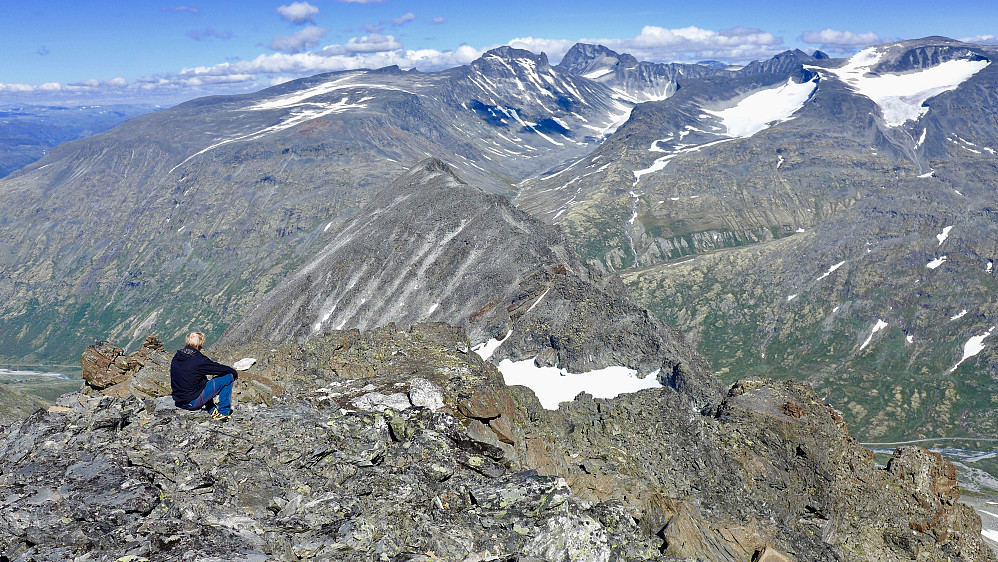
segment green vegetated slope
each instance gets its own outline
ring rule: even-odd
[[[943,436],[976,436],[994,434],[998,428],[995,353],[987,338],[983,338],[984,350],[960,363],[970,339],[990,333],[998,310],[998,286],[992,266],[998,238],[993,210],[987,204],[957,203],[985,195],[991,186],[964,186],[960,196],[949,183],[933,179],[915,179],[871,196],[812,230],[788,238],[739,249],[721,251],[622,273],[622,277],[642,303],[695,339],[716,370],[727,382],[751,374],[806,379],[832,404],[844,411],[851,427],[861,440],[881,441]],[[941,244],[940,237],[946,227],[952,227]]]

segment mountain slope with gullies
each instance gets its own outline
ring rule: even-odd
[[[870,193],[931,172],[930,161],[958,137],[985,142],[996,133],[990,124],[995,109],[988,91],[993,84],[995,48],[931,37],[882,47],[867,59],[817,59],[795,50],[741,69],[688,81],[670,98],[637,106],[628,121],[591,154],[567,168],[525,184],[516,201],[523,209],[566,227],[584,258],[612,270],[654,264],[694,254],[781,238],[820,223]],[[966,114],[949,113],[940,104],[958,98]]]
[[[619,365],[659,377],[667,384],[684,389],[704,408],[718,404],[721,392],[708,364],[675,332],[634,302],[621,284],[578,260],[559,229],[543,223],[512,206],[508,200],[464,183],[448,165],[430,158],[403,175],[329,238],[329,242],[310,260],[269,293],[226,332],[221,343],[236,343],[259,339],[277,342],[304,341],[332,329],[372,329],[391,322],[404,326],[427,321],[441,321],[466,328],[474,344],[493,342],[490,358],[497,362],[529,360],[578,373]]]
[[[842,193],[840,203],[815,206],[809,222],[787,222],[780,234],[761,244],[704,252],[693,244],[669,256],[675,260],[621,273],[638,300],[690,336],[727,381],[753,372],[808,380],[831,403],[850,414],[853,431],[864,440],[881,442],[923,438],[979,439],[993,436],[998,429],[994,398],[998,369],[992,330],[998,322],[998,281],[993,265],[998,252],[994,189],[998,159],[998,110],[993,93],[998,77],[994,50],[932,38],[867,49],[849,60],[809,69],[821,77],[818,92],[793,120],[762,132],[784,148],[751,156],[760,168],[762,158],[777,158],[755,181],[775,182],[774,201],[794,193],[806,178],[852,178],[814,182],[826,193]],[[871,144],[860,152],[840,143],[839,159],[814,157],[815,144],[790,145],[800,137],[787,134],[787,128],[811,126],[827,83],[868,105]],[[888,97],[875,80],[916,80],[914,88],[925,90],[940,72],[945,80],[960,83],[920,94],[905,102]],[[677,157],[663,172],[663,180],[691,172]],[[733,156],[719,149],[703,162],[720,170]],[[681,198],[672,204],[676,218],[699,204]],[[760,203],[760,213],[773,210]],[[839,170],[852,166],[844,177]]]
[[[430,155],[445,159],[467,179],[492,192],[512,194],[515,183],[583,155],[627,116],[632,104],[602,84],[552,68],[544,56],[505,47],[491,51],[470,65],[433,73],[404,72],[396,68],[326,74],[290,82],[254,94],[203,98],[131,120],[107,133],[56,147],[46,158],[0,181],[0,296],[0,350],[12,362],[62,362],[79,345],[107,335],[134,345],[144,330],[156,330],[171,342],[195,325],[219,331],[237,318],[237,314],[322,246],[325,232],[344,221],[370,201],[374,193],[407,168]]]
[[[168,353],[150,348],[134,378],[161,384],[134,384],[126,378],[100,391],[90,386],[0,432],[0,556],[16,561],[111,560],[304,560],[575,560],[584,562],[654,560],[859,560],[996,561],[981,537],[981,520],[961,499],[952,464],[920,448],[900,447],[884,467],[850,437],[840,416],[805,385],[750,377],[729,388],[719,408],[704,416],[683,392],[663,387],[604,401],[584,394],[554,410],[544,410],[528,388],[505,385],[495,367],[468,350],[470,342],[461,329],[437,323],[324,333],[304,344],[260,342],[214,347],[207,352],[225,364],[250,355],[258,361],[236,384],[234,417],[226,424],[212,423],[204,413],[179,410],[164,396]]]

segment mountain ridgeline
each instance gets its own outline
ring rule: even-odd
[[[750,374],[806,379],[843,412],[863,438],[978,436],[998,431],[991,397],[998,362],[988,339],[996,311],[994,184],[996,155],[995,48],[933,37],[871,47],[846,60],[792,50],[732,71],[713,65],[647,63],[596,45],[576,45],[553,67],[545,56],[502,46],[468,65],[430,74],[389,68],[323,74],[246,95],[203,98],[130,120],[106,133],[56,146],[44,159],[0,181],[0,233],[7,242],[0,256],[0,349],[7,363],[65,363],[94,339],[111,339],[131,349],[152,331],[174,346],[189,329],[201,328],[232,343],[264,338],[298,343],[330,330],[441,320],[468,330],[473,344],[502,341],[492,360],[523,360],[579,371],[617,365],[695,381],[707,405],[719,401],[705,356],[726,383]]]

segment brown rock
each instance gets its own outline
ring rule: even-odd
[[[752,562],[790,562],[791,559],[771,546],[767,546],[756,552],[752,559]]]
[[[514,436],[513,429],[509,416],[503,415],[498,418],[491,419],[488,423],[490,429],[495,433],[499,440],[510,445],[514,443]]]
[[[123,370],[116,365],[117,359],[123,355],[123,349],[108,342],[104,341],[87,347],[81,357],[82,376],[89,386],[98,389],[103,389],[122,381]]]
[[[792,401],[787,401],[783,407],[783,412],[787,415],[791,417],[797,418],[801,418],[804,414],[804,410],[802,406]]]
[[[158,336],[154,335],[150,335],[146,337],[143,347],[156,351],[166,352],[163,342]]]
[[[472,392],[470,396],[460,398],[458,402],[459,413],[467,417],[482,420],[490,420],[505,415],[512,419],[514,409],[513,400],[507,390],[491,387],[480,387]]]

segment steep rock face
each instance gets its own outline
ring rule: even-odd
[[[4,496],[0,508],[0,554],[14,560],[117,559],[121,557],[208,560],[224,551],[231,560],[388,559],[653,560],[852,559],[996,560],[980,541],[980,525],[955,498],[951,465],[916,448],[900,449],[887,469],[875,467],[869,453],[850,438],[840,418],[804,385],[749,378],[732,387],[717,416],[700,416],[687,397],[667,387],[602,401],[583,395],[554,412],[543,410],[528,388],[503,386],[495,367],[468,351],[468,340],[460,330],[437,323],[410,328],[324,334],[303,345],[256,342],[211,350],[224,362],[250,354],[259,360],[250,371],[287,389],[269,404],[241,397],[229,424],[213,424],[201,413],[175,410],[166,399],[117,398],[88,392],[66,395],[51,412],[38,412],[0,437],[0,473]],[[421,400],[430,393],[439,399],[428,406]],[[392,407],[377,401],[398,394]]]
[[[706,407],[719,402],[718,385],[706,362],[685,343],[682,338],[633,302],[622,285],[603,282],[599,273],[576,259],[558,229],[545,225],[513,207],[508,201],[463,183],[439,160],[426,160],[379,194],[376,200],[341,229],[315,259],[290,276],[223,336],[221,343],[230,344],[259,339],[300,342],[329,329],[370,329],[391,322],[407,325],[423,321],[443,321],[466,328],[475,344],[494,338],[503,342],[494,355],[495,360],[542,358],[538,361],[579,372],[620,364],[649,373],[659,369],[670,385],[684,387]]]
[[[666,64],[640,61],[630,54],[621,54],[601,45],[576,43],[565,55],[556,67],[609,86],[636,102],[641,102],[664,99],[672,95],[681,87],[693,80],[719,72],[718,70],[697,64],[670,63]]]

